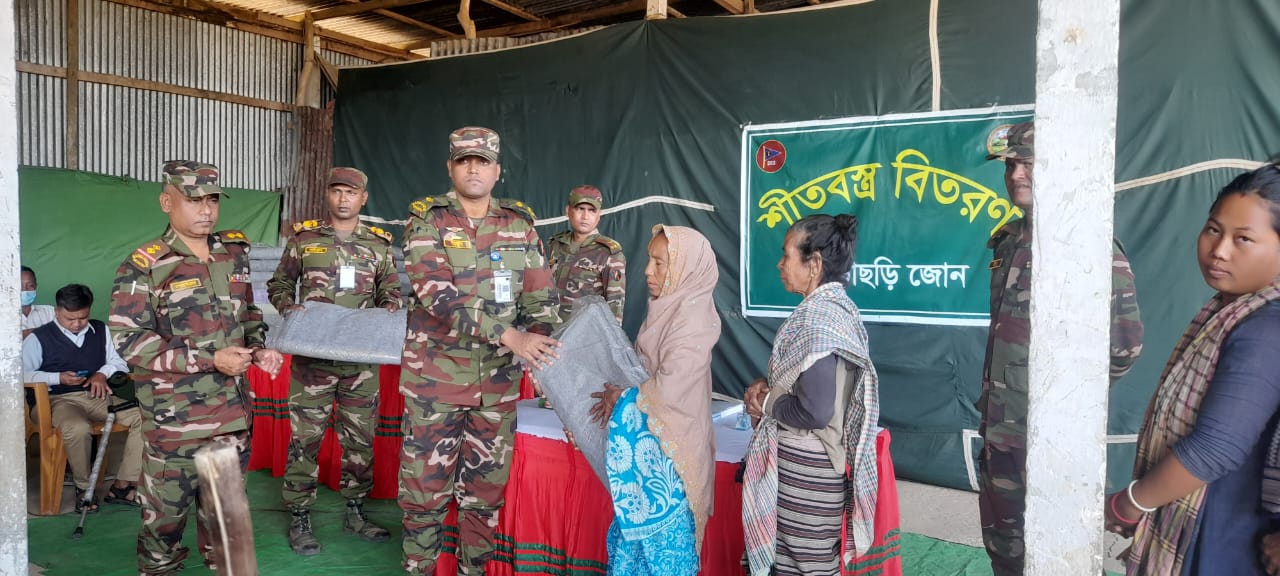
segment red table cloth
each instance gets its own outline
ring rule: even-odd
[[[583,457],[566,442],[517,433],[511,472],[497,536],[496,555],[485,572],[501,576],[519,573],[540,573],[570,575],[603,575],[607,573],[606,533],[613,516],[610,496]],[[288,409],[289,370],[287,361],[285,369],[275,379],[253,367],[248,376],[255,395],[250,470],[270,469],[275,477],[284,475],[290,432]],[[741,485],[736,482],[737,462],[716,462],[714,513],[709,522],[702,552],[702,574],[706,576],[742,576],[741,562],[744,547],[741,520]],[[845,575],[902,575],[898,538],[898,503],[887,430],[876,438],[880,478],[875,529],[876,539],[870,552],[845,569]],[[374,444],[374,498],[397,498],[398,476],[404,402],[398,390],[399,366],[380,367],[380,402]],[[341,450],[331,430],[323,440],[319,460],[321,482],[336,491],[339,487]],[[437,566],[437,575],[456,575],[456,561],[452,555],[456,532],[451,512],[446,532],[445,551]]]

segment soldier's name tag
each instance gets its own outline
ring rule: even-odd
[[[339,289],[351,289],[355,287],[355,267],[348,265],[339,266]]]
[[[198,288],[202,286],[202,282],[198,277],[171,283],[169,286],[169,290],[176,292],[185,290]]]
[[[512,281],[513,275],[510,270],[496,270],[493,275],[495,300],[498,303],[512,303],[514,300],[512,294]]]
[[[304,248],[304,254],[326,254],[328,251],[328,247],[318,246],[308,246]]]
[[[247,273],[234,273],[228,275],[229,282],[234,283],[251,283],[251,275]]]

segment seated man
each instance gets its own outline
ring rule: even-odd
[[[54,310],[52,306],[34,304],[37,294],[37,279],[33,269],[26,266],[21,266],[21,294],[22,334],[25,339],[33,330],[54,320]]]
[[[105,422],[109,405],[124,403],[112,395],[107,380],[109,375],[129,370],[115,349],[105,323],[88,319],[94,296],[88,287],[80,284],[70,284],[56,291],[54,321],[37,328],[23,340],[22,356],[24,381],[49,385],[52,423],[61,432],[76,489],[76,511],[81,512],[84,491],[89,487],[91,436],[91,423]],[[136,483],[141,471],[142,448],[141,417],[139,410],[135,406],[117,413],[116,422],[129,428],[114,485],[109,489],[104,501],[136,506]],[[90,512],[96,511],[96,505],[90,504]]]

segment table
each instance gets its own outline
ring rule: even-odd
[[[530,573],[601,575],[607,574],[606,533],[613,514],[610,496],[583,456],[566,443],[554,411],[538,408],[534,402],[522,402],[518,409],[514,454],[504,510],[500,516],[495,555],[486,572],[500,576]],[[733,430],[731,418],[717,422],[717,460],[715,473],[714,512],[709,521],[702,554],[702,574],[708,576],[742,576],[740,561],[744,548],[741,521],[741,486],[735,478],[750,432]],[[250,469],[270,469],[275,477],[284,475],[290,431],[288,411],[289,370],[287,366],[275,379],[253,367],[248,375],[255,394]],[[844,572],[848,575],[900,575],[897,497],[887,431],[881,431],[876,440],[881,479],[875,523],[876,540],[870,553]],[[398,390],[399,366],[381,366],[379,375],[381,396],[374,443],[374,498],[396,498],[404,401]],[[337,491],[340,479],[340,449],[331,430],[323,440],[319,461],[321,482]],[[436,573],[441,576],[457,574],[452,546],[447,542]],[[446,533],[457,534],[451,511]]]

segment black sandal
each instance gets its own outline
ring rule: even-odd
[[[84,497],[86,491],[77,488],[75,491],[75,513],[79,514],[86,511],[86,503]],[[87,513],[92,514],[99,512],[99,506],[95,503],[89,502],[91,503],[87,503]]]
[[[117,504],[132,507],[140,507],[137,497],[137,490],[136,485],[130,485],[123,487],[119,487],[112,485],[108,489],[103,499],[105,503]]]

